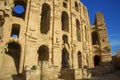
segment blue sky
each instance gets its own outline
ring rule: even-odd
[[[22,14],[24,11],[24,7],[21,5],[16,5],[14,8],[14,12],[16,12],[18,14]]]
[[[95,13],[98,12],[103,12],[104,18],[106,23],[108,34],[108,36],[112,50],[112,53],[113,55],[116,54],[116,50],[120,49],[120,19],[119,21],[120,17],[120,0],[81,0],[82,3],[88,8],[88,12],[90,17],[91,24],[93,24],[95,16]]]

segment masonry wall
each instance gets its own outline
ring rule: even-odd
[[[59,71],[62,69],[78,69],[83,68],[87,66],[89,68],[93,68],[94,66],[94,55],[92,43],[91,30],[89,18],[87,8],[78,0],[24,0],[16,1],[12,0],[8,1],[0,1],[0,34],[0,50],[1,48],[0,57],[0,68],[1,72],[3,75],[0,75],[0,77],[7,73],[9,76],[14,74],[23,73],[27,66],[31,68],[35,66],[40,67],[42,61],[47,61],[48,65],[51,66],[57,66]],[[20,14],[15,13],[14,8],[19,4],[23,6],[24,7],[24,11],[23,13],[19,15]]]

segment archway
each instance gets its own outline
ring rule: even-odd
[[[39,56],[38,57],[38,61],[48,61],[49,59],[49,48],[47,46],[43,45],[39,47],[38,52]]]
[[[63,38],[63,43],[68,43],[68,36],[67,35],[63,35],[62,40]]]
[[[69,32],[69,17],[67,12],[63,11],[62,14],[61,20],[62,24],[62,30],[68,32]]]
[[[82,68],[82,56],[80,51],[79,50],[77,54],[78,56],[78,68]]]
[[[70,67],[69,62],[69,54],[67,50],[68,49],[63,48],[62,51],[62,68],[69,68]]]
[[[19,69],[20,59],[21,53],[20,55],[21,51],[21,47],[19,43],[15,42],[12,42],[8,43],[7,49],[8,49],[6,52],[6,54],[10,56],[10,57],[7,58],[7,61],[10,62],[6,64],[9,64],[7,67],[9,66],[9,70],[13,71],[12,72],[12,73],[17,74],[19,73]],[[8,61],[8,59],[9,59],[9,60]]]
[[[95,55],[94,58],[94,66],[98,66],[100,62],[100,56],[99,55]]]
[[[81,37],[80,30],[80,23],[78,19],[76,19],[76,28],[77,40],[80,41],[81,41]]]
[[[48,4],[44,3],[42,6],[42,10],[41,19],[41,28],[40,29],[41,33],[46,34],[47,34],[50,29],[50,6]]]
[[[79,11],[78,4],[79,3],[75,2],[75,10],[78,12]]]
[[[98,36],[99,37],[97,32],[93,31],[95,32],[92,32],[92,44],[94,45],[98,45],[99,44],[98,40]]]

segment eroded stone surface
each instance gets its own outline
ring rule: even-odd
[[[0,79],[13,78],[14,80],[21,77],[21,79],[32,80],[56,80],[59,78],[67,79],[69,80],[90,78],[91,74],[90,69],[93,70],[93,67],[97,72],[101,72],[97,69],[101,68],[108,67],[100,70],[104,70],[107,69],[106,73],[107,72],[111,71],[111,68],[112,64],[110,65],[106,65],[111,62],[111,54],[106,27],[104,20],[103,14],[100,12],[96,13],[96,16],[94,25],[91,25],[89,21],[89,17],[87,9],[79,0],[0,0]],[[23,13],[19,14],[14,11],[14,6],[19,5],[23,6],[25,11]],[[68,76],[72,75],[71,78]],[[42,64],[39,62],[43,62]],[[99,66],[99,68],[96,67]]]

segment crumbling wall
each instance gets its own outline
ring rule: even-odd
[[[115,70],[120,70],[120,57],[114,56],[113,55],[112,59],[114,66]]]
[[[35,66],[31,67],[31,68],[27,66],[25,70],[25,80],[58,80],[58,67],[56,66],[49,66],[48,61],[40,61],[40,65],[39,66]]]

